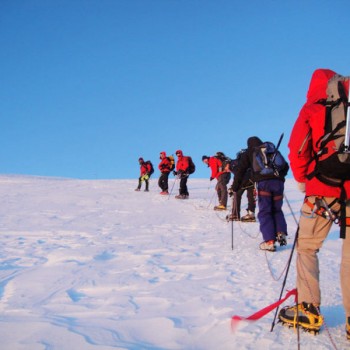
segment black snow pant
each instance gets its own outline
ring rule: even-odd
[[[188,176],[184,176],[180,178],[180,182],[179,193],[180,195],[184,195],[188,196],[189,194],[187,186],[187,182]]]
[[[162,189],[163,193],[164,191],[168,191],[168,182],[169,172],[162,172],[160,176],[158,182],[158,186]]]
[[[230,172],[226,172],[222,174],[221,174],[217,180],[216,190],[217,192],[219,205],[222,205],[226,207],[227,205],[228,196],[227,185],[229,183],[231,175]]]
[[[236,192],[236,199],[235,197],[236,203],[236,213],[239,218],[240,218],[240,213],[242,196],[245,190],[247,193],[248,205],[247,210],[248,210],[252,212],[255,212],[256,206],[256,202],[254,194],[254,183],[250,180],[242,184],[241,188]]]
[[[145,191],[148,191],[149,189],[149,180],[147,179],[143,179],[142,175],[141,177],[140,175],[138,182],[138,187],[137,187],[140,191],[142,183],[144,180],[145,182]]]

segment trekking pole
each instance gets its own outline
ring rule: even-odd
[[[284,134],[283,132],[280,136],[279,140],[276,146],[276,150],[278,150],[283,139],[284,135]]]
[[[284,193],[284,198],[286,201],[290,211],[293,217],[296,224],[298,225],[298,222],[293,210],[288,199],[286,195]]]
[[[349,148],[350,144],[349,136],[350,138],[350,78],[349,80],[349,84],[348,99],[347,104],[346,123],[345,137],[344,144],[344,149],[345,153],[349,153],[350,152]]]
[[[237,203],[236,192],[233,192],[232,204],[231,221],[231,237],[232,245],[231,243],[232,249],[233,250],[234,248],[234,225],[233,223],[234,215],[237,214]]]
[[[293,255],[298,237],[299,231],[299,224],[296,231],[295,237],[289,259],[287,265],[286,273],[283,281],[281,290],[279,298],[279,300],[281,300],[284,290],[285,285],[287,280],[289,270]],[[272,322],[271,329],[270,331],[272,332],[275,325],[275,321],[279,310],[279,305],[276,309],[273,321]]]
[[[299,317],[297,317],[297,336],[298,350],[300,350],[300,330],[299,321]],[[298,293],[296,293],[296,299],[297,311],[297,315],[299,315],[299,304]]]
[[[216,194],[215,190],[213,193],[214,194],[212,194],[209,202],[207,208],[209,208],[212,203],[214,198]]]
[[[273,156],[271,160],[272,164],[274,164],[275,159],[277,155],[278,151],[284,136],[284,134],[283,132],[280,136],[280,137],[276,146],[275,149]]]
[[[177,181],[178,177],[176,176],[174,181],[170,192],[169,191],[168,200],[169,200],[174,188],[175,184]]]
[[[232,204],[231,215],[227,215],[226,218],[226,219],[228,222],[231,221],[231,245],[232,251],[234,248],[234,229],[233,222],[234,216],[237,212],[236,196],[236,192],[232,192]]]

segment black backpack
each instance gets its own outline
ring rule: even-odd
[[[189,165],[188,170],[189,174],[193,174],[195,171],[195,165],[191,157],[189,156],[187,156]]]
[[[350,109],[350,85],[350,77],[346,77],[336,74],[328,81],[326,93],[327,93],[327,99],[318,101],[315,103],[323,105],[325,109],[324,127],[325,133],[316,141],[317,152],[310,161],[310,164],[314,159],[316,163],[314,171],[308,174],[307,178],[310,179],[315,176],[320,181],[330,186],[341,188],[340,201],[341,206],[340,211],[340,237],[345,239],[346,231],[346,192],[344,186],[344,181],[350,180],[350,155],[349,150],[350,122],[348,113]],[[349,94],[347,97],[345,87],[347,84],[349,87]]]
[[[230,172],[232,167],[233,170],[234,166],[234,162],[222,152],[216,152],[215,156],[214,157],[220,160],[221,164],[219,167],[218,171],[220,172],[229,170]]]
[[[147,165],[150,165],[150,168],[149,175],[152,175],[154,172],[154,168],[152,162],[149,160],[145,162]]]
[[[265,178],[279,177],[283,177],[288,173],[289,166],[285,159],[280,152],[276,148],[274,144],[270,142],[264,142],[263,144],[255,148],[253,154],[252,171],[253,169],[254,174],[258,174],[260,178]]]
[[[229,167],[228,167],[230,171],[230,172],[235,173],[238,165],[239,165],[239,159],[232,159],[234,160],[230,160],[229,165]]]
[[[241,160],[242,156],[247,150],[248,149],[241,149],[240,151],[236,153],[236,158],[232,160],[230,160],[229,165],[229,170],[233,173],[235,174],[237,170]]]

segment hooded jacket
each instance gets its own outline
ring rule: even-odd
[[[305,192],[306,196],[315,195],[340,198],[340,188],[327,185],[320,181],[315,176],[308,180],[306,176],[315,170],[315,160],[311,161],[313,154],[319,150],[316,143],[324,133],[325,109],[323,105],[315,103],[321,99],[326,99],[327,95],[326,91],[328,80],[336,74],[334,71],[327,69],[316,69],[312,76],[307,94],[307,100],[301,110],[292,130],[288,146],[290,151],[289,156],[290,164],[295,180],[300,183],[305,183]],[[348,199],[350,194],[350,181],[346,181],[344,185]]]
[[[162,152],[160,153],[161,157],[161,161],[158,166],[158,167],[161,173],[169,173],[171,170],[171,163],[169,159],[167,158],[166,153],[167,152]]]
[[[150,174],[151,168],[150,164],[148,164],[142,159],[144,158],[140,158],[139,160],[140,168],[140,175],[141,177],[147,174]]]
[[[179,172],[184,172],[184,173],[188,171],[189,165],[188,157],[184,156],[182,151],[177,149],[176,154],[178,158],[176,165],[176,171]]]
[[[221,160],[215,157],[209,157],[208,160],[208,167],[210,167],[211,171],[211,178],[215,178],[217,179],[223,174],[227,172],[225,171],[219,171],[220,167],[221,169],[222,164]]]
[[[247,145],[248,146],[247,151],[246,151],[242,154],[234,176],[234,181],[232,185],[233,192],[234,191],[238,191],[240,188],[247,172],[252,166],[254,149],[259,146],[263,143],[260,138],[259,138],[255,136],[248,138]],[[252,179],[254,182],[259,180],[252,175]]]

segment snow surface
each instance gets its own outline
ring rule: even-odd
[[[212,208],[216,201],[215,184],[203,179],[189,179],[190,200],[174,200],[178,187],[177,182],[172,197],[160,196],[156,178],[151,180],[150,192],[134,192],[137,180],[80,180],[2,175],[0,179],[0,228],[1,232],[0,267],[0,346],[1,350],[76,349],[280,349],[296,349],[298,345],[296,332],[278,324],[270,332],[274,311],[255,323],[242,322],[234,334],[231,329],[232,315],[248,316],[278,300],[297,225],[289,207],[285,204],[284,208],[289,229],[288,245],[273,253],[259,252],[258,245],[262,240],[257,223],[233,223],[225,223],[225,213],[214,212]],[[350,344],[345,338],[344,325],[345,320],[339,282],[340,242],[338,229],[335,225],[320,254],[323,301],[322,311],[325,317],[326,325],[318,336],[300,332],[300,345],[302,349],[346,349]],[[292,179],[286,181],[286,197],[298,218],[302,199]],[[292,290],[295,285],[295,265],[293,261],[285,290]],[[291,298],[285,304],[294,303]]]

